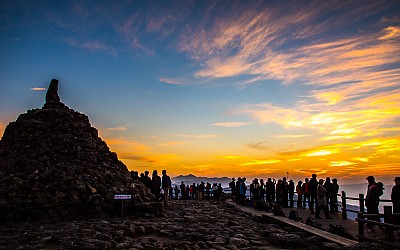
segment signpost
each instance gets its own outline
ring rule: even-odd
[[[122,207],[121,212],[121,217],[123,217],[123,211],[124,207],[123,202],[125,200],[129,200],[133,197],[131,195],[119,194],[115,195],[114,194],[114,199],[117,200],[121,200]]]

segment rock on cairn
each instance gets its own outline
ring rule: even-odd
[[[132,202],[128,206],[136,205],[143,207],[142,201],[148,202],[155,198],[144,187],[142,183],[132,181],[128,169],[117,157],[116,153],[111,152],[106,144],[98,135],[98,130],[92,127],[87,116],[83,114],[70,109],[60,101],[58,94],[58,80],[53,79],[49,86],[44,107],[40,109],[28,110],[26,114],[21,114],[16,121],[8,124],[0,141],[0,222],[5,221],[46,219],[73,218],[81,216],[100,216],[118,214],[122,203],[114,200],[114,194],[132,194]]]

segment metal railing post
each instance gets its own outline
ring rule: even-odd
[[[346,201],[346,195],[345,191],[342,191],[341,200],[342,198],[342,219],[345,219],[343,220],[347,219],[347,213],[346,208],[347,210]]]
[[[364,201],[364,194],[359,194],[359,200],[360,212],[364,213],[365,212],[364,210],[364,206],[365,202]]]

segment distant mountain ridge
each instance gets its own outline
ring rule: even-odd
[[[225,177],[198,177],[192,174],[188,174],[190,175],[181,175],[171,178],[173,185],[178,185],[183,181],[185,185],[189,185],[195,183],[197,184],[202,182],[206,183],[208,182],[212,184],[215,183],[221,183],[222,187],[228,187],[231,180],[231,178]]]

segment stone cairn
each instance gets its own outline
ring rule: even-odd
[[[121,201],[114,200],[114,194],[132,194],[132,200],[125,202],[126,208],[125,213],[134,210],[146,210],[144,204],[149,203],[156,198],[148,192],[142,183],[137,181],[133,182],[126,166],[118,159],[117,154],[110,151],[107,145],[98,135],[98,130],[92,127],[87,116],[69,108],[61,102],[58,93],[58,80],[54,79],[50,83],[43,108],[30,110],[19,116],[17,120],[8,124],[0,141],[0,222],[5,221],[46,220],[69,219],[81,217],[95,217],[120,214]]]

